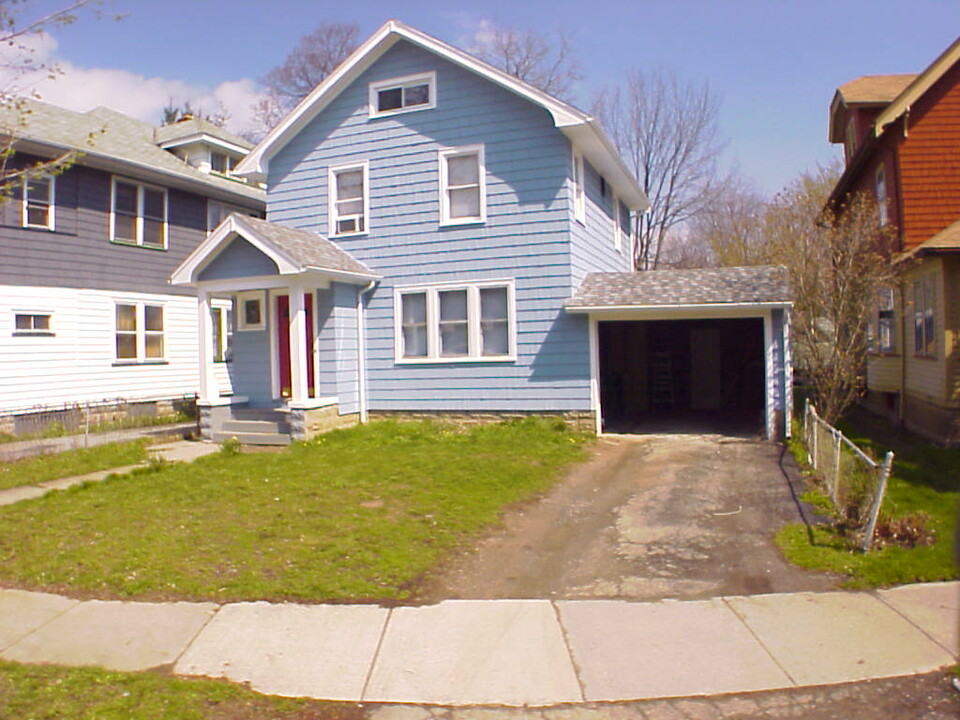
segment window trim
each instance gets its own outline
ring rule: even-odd
[[[480,224],[485,223],[487,219],[487,207],[485,156],[483,144],[468,145],[438,150],[440,209],[440,226],[454,226]],[[452,158],[470,155],[476,155],[478,168],[479,216],[450,217],[450,207],[448,179],[448,165],[447,161]],[[469,186],[458,186],[458,188],[464,188]]]
[[[517,357],[517,346],[516,293],[514,280],[488,280],[490,281],[437,283],[426,285],[399,286],[394,288],[394,364],[442,364],[506,362],[515,362]],[[440,356],[439,292],[467,290],[468,354],[461,356]],[[508,353],[504,355],[482,355],[482,344],[480,306],[480,290],[487,288],[505,288],[507,292],[507,331]],[[426,356],[408,357],[403,356],[402,297],[414,294],[424,294],[426,310],[427,352]]]
[[[914,354],[916,358],[937,358],[937,299],[938,295],[937,278],[934,274],[926,274],[914,280],[911,285],[913,305],[913,314]],[[918,290],[923,302],[922,306],[917,304]]]
[[[436,84],[436,71],[431,71],[420,73],[386,79],[369,83],[368,90],[368,112],[369,118],[387,117],[404,113],[413,112],[435,108],[437,103]],[[378,110],[378,93],[384,90],[396,88],[401,89],[424,84],[428,86],[429,99],[427,103],[397,108],[383,111]]]
[[[234,315],[233,302],[228,300],[211,300],[210,307],[212,330],[211,338],[213,362],[218,364],[227,363],[232,360],[232,339],[234,331],[233,319]],[[217,344],[216,340],[220,340],[220,348]]]
[[[877,306],[873,319],[876,323],[876,331],[872,350],[876,355],[898,355],[898,340],[896,310],[897,305],[896,290],[888,285],[879,289],[877,297]],[[884,327],[889,335],[889,343],[884,343]]]
[[[12,312],[13,320],[13,327],[11,335],[15,337],[50,337],[55,336],[54,321],[54,313],[51,311],[43,311],[34,309],[28,310],[15,310]],[[17,318],[25,316],[32,318],[46,317],[48,326],[46,329],[37,329],[33,327],[29,329],[19,329],[17,326]],[[31,325],[36,324],[31,321]]]
[[[572,159],[571,178],[573,211],[574,219],[581,224],[586,224],[586,198],[585,165],[583,155],[578,151],[574,149]]]
[[[134,365],[167,364],[167,321],[166,304],[162,302],[136,300],[118,299],[113,302],[114,311],[113,316],[114,329],[113,334],[113,365]],[[131,306],[135,308],[135,327],[133,331],[122,331],[118,327],[117,309],[121,306]],[[133,334],[135,339],[135,356],[131,358],[118,358],[117,338],[121,332],[127,335]],[[146,311],[148,307],[160,308],[162,329],[158,331],[146,329]],[[161,337],[161,345],[162,351],[160,356],[150,357],[146,355],[147,337],[151,335]]]
[[[267,305],[265,299],[265,291],[259,290],[238,292],[234,317],[235,319],[234,323],[235,331],[239,332],[252,331],[262,331],[266,329],[266,323]],[[260,319],[259,323],[247,323],[244,303],[247,301],[257,301],[260,305]]]
[[[164,251],[168,250],[169,198],[169,194],[165,187],[149,184],[119,176],[111,176],[111,198],[109,218],[109,242],[121,245],[141,247],[152,250]],[[119,182],[137,187],[137,212],[135,216],[135,228],[136,240],[130,240],[116,237],[116,210],[117,188]],[[161,229],[162,242],[160,246],[145,244],[143,231],[144,221],[145,190],[160,191],[163,196],[163,215]]]
[[[623,250],[623,234],[621,224],[621,202],[618,195],[613,194],[613,204],[612,208],[613,214],[613,233],[614,247],[617,252],[622,254]]]
[[[359,162],[328,167],[328,233],[330,237],[346,237],[368,235],[370,223],[369,200],[370,196],[369,179],[369,163],[366,159]],[[362,213],[363,229],[358,231],[340,233],[336,231],[339,218],[336,214],[336,205],[339,201],[336,195],[336,177],[337,173],[355,171],[362,170],[363,192],[362,199],[363,209]]]
[[[22,197],[22,227],[32,229],[55,230],[56,203],[56,176],[49,174],[43,174],[31,179],[44,179],[48,181],[49,185],[49,195],[46,203],[47,213],[47,223],[43,225],[30,223],[29,220],[29,186],[31,178],[26,179],[23,184]]]

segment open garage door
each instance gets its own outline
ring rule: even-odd
[[[604,432],[721,432],[740,435],[763,436],[765,431],[765,380],[763,320],[759,318],[707,319],[689,320],[638,320],[602,321],[598,323],[600,401]]]

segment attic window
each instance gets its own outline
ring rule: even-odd
[[[371,117],[396,114],[436,107],[435,89],[435,72],[420,74],[396,78],[369,84],[369,113]]]
[[[233,171],[237,162],[235,158],[230,156],[225,153],[215,152],[211,152],[210,157],[211,172],[229,176]]]

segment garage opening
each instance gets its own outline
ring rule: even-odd
[[[738,435],[763,435],[765,426],[765,378],[763,320],[759,318],[734,319],[607,321],[598,323],[600,389],[603,432],[719,432]]]

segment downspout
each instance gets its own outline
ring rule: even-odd
[[[365,325],[363,296],[374,289],[379,282],[374,280],[369,282],[367,286],[357,292],[357,328],[358,336],[357,340],[358,354],[358,394],[359,416],[360,422],[365,424],[368,420],[367,403],[367,388],[365,354]]]

